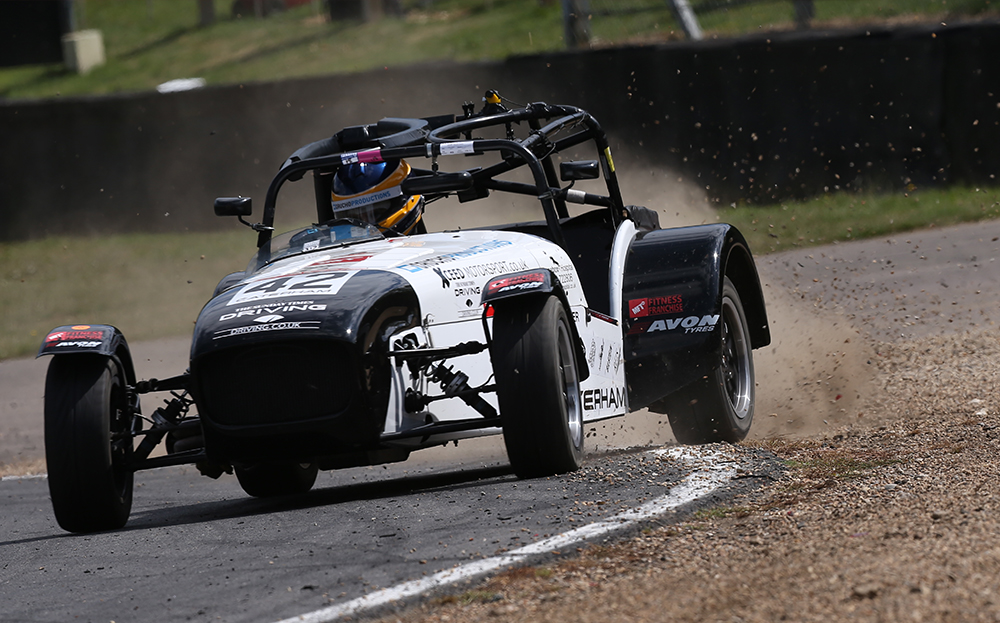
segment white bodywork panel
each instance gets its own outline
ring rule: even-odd
[[[627,409],[620,320],[589,311],[574,265],[563,249],[543,238],[515,232],[474,230],[429,234],[371,242],[350,247],[321,251],[278,263],[257,273],[234,299],[234,303],[251,301],[253,284],[291,274],[317,277],[335,270],[340,276],[335,281],[318,283],[328,295],[359,271],[382,270],[398,275],[410,283],[420,300],[422,325],[405,333],[415,337],[418,348],[442,348],[465,342],[485,342],[481,296],[486,283],[495,276],[544,267],[556,274],[565,292],[591,375],[580,384],[584,421],[594,421],[627,413]],[[419,376],[414,380],[406,363],[393,357],[392,387],[384,433],[401,432],[433,421],[444,422],[480,417],[477,412],[457,397],[431,402],[424,411],[409,414],[403,406],[407,388],[432,396],[444,394],[439,385]],[[467,375],[470,388],[492,383],[492,364],[487,350],[477,354],[446,359],[443,364]],[[403,445],[429,445],[447,440],[500,433],[499,428],[436,435],[430,440],[411,439],[398,442]],[[494,409],[498,409],[495,391],[480,394]],[[303,294],[301,283],[289,296]],[[620,289],[620,280],[609,280]],[[393,337],[394,345],[402,335]]]

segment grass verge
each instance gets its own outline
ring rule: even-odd
[[[955,186],[947,188],[881,195],[840,193],[823,195],[812,199],[762,206],[743,206],[723,209],[718,212],[720,220],[734,224],[743,232],[754,252],[760,254],[883,236],[919,229],[948,226],[968,222],[1000,218],[1000,188]]]
[[[325,3],[318,0],[262,19],[232,16],[232,0],[214,0],[217,19],[212,25],[200,26],[197,3],[192,0],[90,0],[76,3],[78,27],[102,31],[107,63],[82,76],[69,72],[60,63],[0,69],[0,98],[45,98],[73,95],[94,95],[150,90],[171,79],[201,77],[211,85],[217,85],[347,73],[433,61],[479,61],[565,49],[561,3],[547,1],[497,0],[402,0],[405,15],[366,22],[329,21]],[[817,0],[813,28],[824,29],[871,24],[950,21],[966,18],[996,17],[1000,12],[992,0]],[[684,38],[663,0],[636,0],[625,5],[616,0],[591,0],[591,45],[595,47],[657,43]],[[794,12],[790,1],[754,2],[702,14],[699,18],[707,39],[794,28]]]

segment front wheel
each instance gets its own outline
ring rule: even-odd
[[[57,523],[69,532],[90,532],[122,528],[126,523],[131,510],[134,474],[129,465],[133,444],[125,383],[120,369],[114,361],[104,356],[82,354],[56,357],[50,363],[46,379],[44,410],[45,440],[49,490]]]
[[[521,478],[545,476],[577,470],[581,466],[583,447],[583,427],[579,380],[571,327],[565,308],[557,298],[532,296],[521,300],[509,301],[495,307],[491,351],[506,449],[514,472]]]
[[[751,346],[745,313],[738,292],[729,278],[725,276],[722,297],[720,356],[715,369],[702,379],[683,388],[665,399],[665,408],[673,432],[678,441],[685,444],[700,444],[724,441],[735,443],[745,438],[752,424],[755,395],[755,379]]]
[[[247,494],[256,497],[273,497],[283,495],[303,494],[309,491],[315,482],[318,472],[318,467],[316,463],[275,462],[233,466],[234,470],[241,486]]]

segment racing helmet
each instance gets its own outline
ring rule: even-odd
[[[424,202],[422,195],[404,196],[400,186],[412,169],[403,159],[375,163],[355,163],[340,167],[333,178],[331,203],[334,219],[347,218],[359,220],[402,235],[412,233],[421,220]]]

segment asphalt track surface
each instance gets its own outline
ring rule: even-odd
[[[413,596],[513,564],[572,553],[587,540],[600,540],[633,530],[663,514],[721,500],[773,477],[778,468],[765,457],[744,453],[715,456],[713,450],[701,449],[687,458],[635,452],[593,457],[582,470],[568,476],[524,481],[514,478],[505,462],[441,465],[421,470],[360,469],[326,473],[312,493],[298,498],[259,500],[247,497],[232,477],[211,482],[189,468],[171,468],[137,474],[136,505],[124,530],[81,536],[62,532],[52,517],[44,478],[29,478],[0,482],[4,520],[0,574],[4,621],[276,621],[316,613],[306,620],[323,621]],[[387,599],[363,600],[387,588]],[[419,590],[407,592],[397,586],[414,582]],[[441,573],[453,574],[447,581],[439,581]]]
[[[512,476],[497,440],[484,440],[420,456],[398,465],[321,473],[314,492],[298,499],[258,500],[245,496],[232,476],[210,481],[188,466],[137,473],[135,503],[129,525],[120,531],[75,537],[60,530],[52,516],[44,477],[0,481],[0,621],[233,621],[330,620],[394,599],[445,586],[454,569],[479,569],[510,556],[514,564],[546,557],[572,555],[583,539],[600,540],[639,528],[644,521],[668,522],[701,505],[717,504],[740,491],[770,482],[778,467],[765,456],[745,449],[706,448],[727,455],[662,456],[641,448],[590,455],[582,471],[562,477],[522,481]],[[823,325],[843,325],[874,340],[883,335],[918,336],[946,322],[955,332],[995,321],[1000,302],[996,264],[1000,221],[767,256],[760,264],[775,329],[789,329],[806,316]],[[40,454],[40,379],[44,379],[44,361],[0,362],[0,393],[3,397],[0,449],[8,457],[29,458]],[[137,355],[142,376],[167,376],[177,370],[166,342]],[[767,348],[758,354],[758,382],[765,383],[777,359]],[[642,412],[627,419],[645,434],[666,422]],[[777,333],[773,351],[795,350],[784,335]],[[609,524],[609,531],[590,533],[580,528]],[[758,405],[758,425],[762,416],[774,405]],[[629,445],[605,440],[590,446]]]

